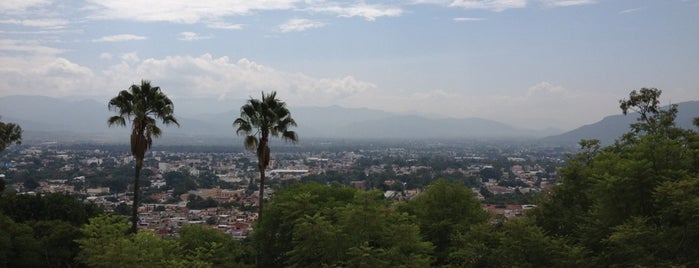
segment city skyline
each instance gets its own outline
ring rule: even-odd
[[[699,100],[699,23],[699,1],[512,0],[318,1],[275,0],[269,1],[148,1],[96,0],[76,1],[28,0],[0,2],[0,96],[21,95],[92,98],[104,103],[119,91],[143,79],[151,80],[177,103],[196,100],[209,106],[182,105],[190,111],[176,111],[191,114],[216,107],[238,108],[240,100],[259,96],[259,92],[275,90],[291,107],[336,105],[352,108],[367,108],[399,113],[458,118],[480,117],[521,127],[569,129],[599,121],[604,116],[619,113],[618,100],[641,87],[656,87],[663,90],[662,104]]]

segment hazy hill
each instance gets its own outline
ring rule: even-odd
[[[412,139],[427,138],[492,138],[515,137],[541,137],[561,132],[555,129],[537,130],[529,130],[519,129],[495,121],[477,118],[457,119],[435,119],[412,115],[399,115],[378,110],[362,108],[345,108],[337,106],[327,107],[290,107],[293,116],[299,125],[297,130],[303,137],[316,138],[408,138]],[[235,117],[240,115],[238,110],[232,110],[224,113],[201,115],[197,118],[207,122],[227,122],[219,125],[225,127],[227,133],[232,133],[231,123]]]
[[[541,140],[549,142],[572,144],[576,143],[582,139],[597,139],[606,145],[611,144],[622,135],[630,130],[630,124],[634,123],[639,115],[636,113],[626,115],[621,114],[604,117],[601,121],[580,127],[576,129],[557,135],[547,137]],[[681,128],[690,129],[694,128],[692,123],[692,119],[699,116],[699,101],[691,101],[687,102],[678,103],[678,115],[676,119],[676,125]],[[667,109],[666,105],[663,109]]]
[[[380,119],[369,120],[352,123],[339,129],[352,137],[400,138],[485,138],[524,137],[533,137],[539,134],[535,131],[518,129],[508,125],[494,121],[477,118],[455,119],[430,119],[418,116],[411,115],[393,116]]]
[[[408,138],[412,139],[427,138],[490,138],[541,137],[552,134],[555,130],[544,130],[540,131],[519,129],[499,122],[477,118],[457,119],[435,119],[412,115],[398,115],[378,110],[347,108],[336,106],[328,107],[291,107],[293,116],[299,124],[298,133],[304,138]],[[110,130],[105,120],[114,113],[107,110],[107,105],[93,100],[74,100],[35,96],[8,96],[0,98],[0,114],[4,121],[18,123],[24,130],[25,143],[55,140],[77,142],[124,142],[129,128],[114,127]],[[194,144],[209,143],[213,140],[228,142],[236,138],[232,122],[240,114],[237,108],[224,112],[214,113],[212,106],[198,111],[192,102],[177,106],[175,112],[181,127],[168,127],[164,133],[163,142],[189,143]],[[219,107],[240,107],[234,104],[223,105],[219,102]]]

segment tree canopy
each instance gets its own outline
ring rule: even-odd
[[[267,208],[267,216],[261,220],[252,237],[262,244],[261,248],[265,257],[260,267],[392,267],[396,266],[409,267],[429,267],[432,244],[421,239],[415,217],[408,214],[396,211],[392,204],[384,199],[382,193],[377,191],[363,191],[336,185],[320,185],[312,182],[303,184],[298,183],[276,193]]]
[[[21,144],[22,139],[21,134],[22,136],[22,130],[20,126],[16,124],[12,123],[7,123],[0,121],[0,152],[4,150],[10,145],[14,143]]]
[[[632,91],[629,99],[620,101],[622,111],[637,111],[640,115],[637,122],[632,125],[631,131],[611,146],[602,149],[597,141],[581,141],[581,152],[570,158],[567,165],[561,170],[562,184],[542,198],[537,209],[531,214],[536,224],[553,237],[565,239],[571,244],[585,249],[585,258],[591,266],[631,267],[685,266],[692,267],[699,265],[699,228],[696,218],[699,213],[699,136],[696,131],[677,128],[673,123],[677,110],[674,105],[664,110],[659,107],[660,90],[643,88],[640,92]]]

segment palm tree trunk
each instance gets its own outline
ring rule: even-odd
[[[139,198],[140,184],[139,186],[140,178],[140,174],[142,167],[143,163],[143,159],[136,159],[134,183],[134,193],[132,209],[132,220],[131,233],[137,233],[138,229],[138,225],[139,219],[138,214],[139,202]]]
[[[262,167],[262,163],[257,166],[259,167],[260,177],[260,185],[258,201],[258,216],[257,221],[259,225],[261,221],[261,220],[263,205],[264,188],[265,172],[265,168]],[[258,268],[262,267],[262,248],[261,243],[258,242],[257,248],[257,252],[255,260],[256,262],[256,267]]]
[[[265,171],[264,169],[260,169],[260,185],[258,201],[258,219],[259,221],[262,217],[263,203],[264,189],[265,175]]]
[[[260,183],[258,207],[258,221],[260,221],[262,217],[263,204],[264,198],[265,171],[269,165],[270,159],[270,151],[268,145],[268,133],[263,131],[258,150],[257,152],[258,156],[258,166],[260,174]]]
[[[263,132],[257,152],[258,156],[258,166],[260,174],[260,184],[258,200],[258,219],[257,217],[258,224],[262,221],[262,216],[264,197],[264,193],[265,171],[269,163],[270,155],[270,151],[268,145],[268,132]],[[260,248],[258,243],[258,251],[256,257],[256,265],[258,268],[262,266],[261,260],[263,259],[261,246]]]

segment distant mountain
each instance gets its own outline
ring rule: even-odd
[[[554,130],[549,129],[540,131],[519,129],[499,122],[477,118],[455,119],[447,118],[435,119],[412,115],[398,115],[378,110],[350,108],[332,106],[328,107],[291,107],[293,116],[299,124],[297,131],[303,138],[391,138],[408,139],[431,138],[533,138],[553,134]],[[105,120],[114,113],[107,110],[107,105],[93,100],[81,100],[77,101],[37,96],[9,96],[0,98],[0,114],[4,121],[18,123],[24,130],[24,141],[29,142],[36,142],[56,140],[72,142],[123,142],[128,133],[128,128],[117,127],[109,128]],[[169,127],[164,131],[163,142],[171,142],[193,144],[206,144],[213,140],[228,143],[237,138],[231,123],[240,114],[236,108],[225,112],[215,113],[212,107],[200,110],[203,113],[197,113],[195,102],[176,107],[176,114],[181,127]],[[220,107],[228,107],[219,103]]]
[[[460,119],[431,119],[414,115],[398,115],[378,110],[362,108],[345,108],[337,106],[327,107],[291,107],[292,115],[299,125],[297,131],[302,137],[315,138],[378,138],[382,139],[387,138],[413,139],[426,138],[493,138],[516,137],[541,137],[555,133],[560,133],[560,131],[550,129],[539,131],[518,129],[508,125],[494,121],[476,118]],[[227,132],[232,133],[231,123],[235,117],[239,115],[238,111],[232,110],[224,113],[201,115],[198,119],[207,122],[226,122],[224,126]]]
[[[560,134],[543,138],[542,141],[555,143],[574,144],[578,142],[582,139],[598,139],[605,145],[611,144],[617,139],[630,130],[630,124],[635,123],[639,115],[636,113],[625,115],[621,114],[608,116],[598,122],[580,127],[576,129]],[[678,103],[678,115],[676,119],[676,126],[687,129],[695,129],[692,123],[693,117],[699,117],[699,101],[691,101],[687,102]],[[668,109],[666,105],[663,109]]]
[[[30,143],[56,140],[66,142],[90,142],[121,143],[131,130],[127,128],[114,126],[110,128],[107,123],[107,119],[116,113],[108,110],[107,103],[100,103],[92,99],[82,100],[76,100],[53,98],[41,96],[9,96],[0,98],[0,114],[5,122],[11,122],[19,124],[24,131],[23,140]],[[223,137],[227,131],[230,136],[233,132],[231,126],[199,119],[176,116],[182,127],[170,126],[164,129],[164,139],[172,142],[205,143],[207,139]]]
[[[338,129],[350,137],[400,138],[502,138],[525,137],[533,137],[539,134],[535,131],[518,129],[508,125],[494,121],[477,118],[453,119],[454,118],[442,119],[430,119],[423,117],[412,115],[404,115],[400,116],[391,116],[383,118],[356,122],[347,125]]]

